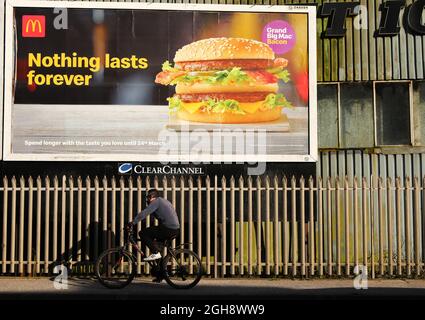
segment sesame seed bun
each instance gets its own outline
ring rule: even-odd
[[[279,107],[269,110],[259,110],[253,113],[241,115],[242,114],[235,114],[230,112],[216,113],[200,112],[190,113],[183,109],[179,110],[177,113],[177,117],[180,119],[190,121],[208,123],[236,124],[249,123],[267,122],[277,120],[283,117],[287,116],[281,112],[283,108]]]
[[[272,50],[268,45],[262,42],[250,39],[238,38],[212,38],[200,40],[189,44],[183,47],[176,52],[174,59],[175,62],[198,61],[236,59],[267,59],[271,60],[275,58],[274,52]]]

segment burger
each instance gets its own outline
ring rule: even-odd
[[[289,73],[286,69],[288,62],[285,58],[276,58],[272,49],[265,43],[251,39],[222,37],[205,39],[188,44],[177,51],[174,58],[174,67],[168,60],[163,64],[162,70],[156,77],[155,82],[162,85],[176,85],[175,93],[172,97],[168,98],[170,113],[175,113],[179,119],[198,122],[215,123],[242,123],[265,122],[276,120],[282,116],[282,108],[291,106],[283,94],[278,93],[278,83],[280,79],[285,83],[289,81]]]

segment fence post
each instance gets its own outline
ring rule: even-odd
[[[244,231],[245,227],[244,220],[244,178],[240,175],[239,182],[239,244],[238,248],[239,262],[239,274],[242,275],[244,274]]]
[[[66,176],[64,175],[62,176],[61,195],[61,243],[61,247],[60,251],[61,255],[61,259],[64,259],[66,247],[66,207],[67,201],[66,203],[67,192],[66,187],[67,189],[66,182]],[[69,222],[72,223],[72,221]]]
[[[297,272],[298,252],[297,253],[298,248],[297,243],[298,242],[297,235],[297,231],[296,210],[296,181],[295,176],[292,176],[291,181],[291,219],[292,239],[291,243],[292,249],[291,247],[292,259],[292,276],[296,276]]]
[[[394,209],[393,205],[392,188],[392,181],[390,177],[387,177],[386,187],[387,189],[387,197],[388,219],[388,249],[389,275],[393,275],[393,219]]]
[[[197,213],[197,241],[198,243],[197,248],[197,253],[200,258],[202,263],[202,181],[200,176],[198,176],[197,181],[197,196],[198,200]]]
[[[137,214],[142,211],[142,204],[143,200],[142,195],[142,180],[141,176],[138,176],[136,181],[137,187]],[[137,252],[137,274],[141,274],[142,261],[141,259],[142,257],[140,252]],[[138,235],[141,230],[142,223],[140,220],[137,224],[137,233]],[[173,199],[173,204],[175,207],[175,199]],[[139,240],[138,244],[141,245]],[[173,240],[173,241],[175,245],[175,240]]]
[[[400,179],[398,176],[396,179],[396,199],[397,207],[396,205],[397,233],[397,269],[398,275],[402,275],[402,257],[401,236],[401,185]]]
[[[328,206],[327,215],[327,261],[328,267],[327,269],[328,275],[332,275],[333,271],[333,265],[332,258],[333,254],[332,237],[332,194],[331,177],[328,177],[327,180],[326,192],[327,194],[327,208]]]
[[[300,221],[301,227],[300,226],[301,235],[301,239],[300,243],[301,247],[301,275],[304,276],[306,275],[306,248],[305,221],[305,180],[303,176],[301,176],[300,181],[300,213],[301,223]]]
[[[25,220],[25,180],[23,176],[21,176],[20,179],[20,201],[19,228],[19,274],[22,275],[24,274],[24,226],[26,225]]]
[[[383,210],[384,212],[383,205],[383,186],[382,179],[380,176],[378,179],[378,193],[379,225],[379,251],[380,251],[379,255],[380,267],[380,275],[384,275],[384,227]]]
[[[193,250],[193,223],[194,225],[193,216],[193,204],[194,200],[193,193],[194,193],[193,180],[192,176],[189,176],[188,183],[189,181],[189,217],[188,221],[189,229],[189,246],[190,250]],[[194,273],[193,272],[193,262],[191,257],[189,261],[190,274]]]
[[[314,277],[315,271],[315,238],[314,227],[315,223],[314,214],[314,183],[312,175],[311,177],[310,175],[308,183],[309,195],[309,229],[308,242],[310,250],[309,256],[310,260],[309,262],[310,266],[310,275]]]
[[[368,270],[368,252],[367,233],[367,223],[368,219],[367,204],[367,181],[365,177],[363,177],[362,180],[362,223],[363,245],[363,264]]]
[[[49,272],[48,268],[49,266],[49,245],[50,223],[49,219],[50,215],[50,180],[48,176],[46,176],[45,181],[45,227],[44,231],[45,235],[44,240],[45,240],[44,245],[45,243],[44,252],[44,273],[48,274]]]
[[[214,278],[218,278],[218,178],[216,174],[214,177]]]
[[[342,269],[341,262],[341,216],[340,218],[341,212],[341,196],[340,191],[341,191],[339,178],[338,175],[335,179],[335,183],[336,205],[336,245],[337,249],[336,253],[337,263],[337,275],[340,276],[341,274],[341,267]]]
[[[345,273],[347,276],[350,275],[350,208],[349,185],[348,176],[345,176],[344,183],[344,200],[345,206],[344,204],[345,218],[345,260],[346,264],[345,268],[346,268]]]
[[[74,260],[73,249],[73,231],[74,225],[73,227],[74,217],[74,181],[72,176],[70,176],[69,179],[69,241],[68,239],[69,246],[68,250],[71,257],[71,267]]]
[[[323,181],[321,177],[318,177],[317,182],[317,186],[318,208],[318,246],[319,250],[318,255],[318,260],[319,276],[323,276],[323,222]]]
[[[90,245],[89,247],[90,241],[90,224],[91,216],[90,218],[91,208],[91,181],[89,176],[87,176],[85,181],[86,187],[86,204],[85,225],[85,257],[86,267],[88,266],[87,265],[90,260]]]
[[[406,260],[407,272],[407,276],[411,276],[411,247],[410,243],[411,239],[411,222],[410,218],[411,212],[411,189],[410,178],[406,176],[405,181],[405,236]]]
[[[289,244],[288,215],[288,182],[286,177],[285,175],[282,179],[283,191],[283,204],[282,202],[283,210],[283,224],[282,228],[283,232],[282,236],[283,238],[283,273],[284,275],[288,275],[288,270],[289,248]]]
[[[82,179],[80,175],[77,179],[77,189],[78,187],[77,194],[77,241],[78,245],[77,256],[77,261],[81,263],[82,257],[82,193],[83,189],[82,184]]]
[[[266,275],[270,275],[270,180],[269,176],[266,176],[266,211],[265,228],[265,232],[266,252]]]
[[[36,181],[37,187],[37,212],[36,233],[36,273],[40,275],[41,255],[41,210],[42,194],[42,181],[40,176],[38,176]]]
[[[2,272],[4,275],[7,271],[7,238],[8,216],[8,179],[5,175],[3,178],[3,226],[2,231],[3,235],[2,242]]]
[[[221,180],[222,184],[222,218],[221,247],[222,269],[222,276],[226,275],[226,236],[227,235],[226,230],[227,217],[226,196],[226,179],[223,175]]]
[[[102,251],[107,249],[109,244],[107,239],[108,231],[108,220],[107,215],[108,217],[108,180],[106,176],[104,176],[102,180],[103,196],[103,202],[102,223]]]
[[[276,174],[274,177],[274,187],[273,185],[274,191],[274,242],[273,240],[274,248],[274,274],[276,277],[279,273],[279,244],[283,242],[279,242],[279,221],[278,217],[279,211],[279,189],[278,178]]]
[[[262,262],[261,247],[262,243],[261,234],[262,219],[261,210],[261,179],[258,175],[256,180],[257,184],[256,186],[257,196],[257,235],[256,243],[257,249],[257,275],[261,275],[262,269]]]
[[[358,266],[359,264],[359,250],[358,237],[358,233],[360,229],[358,223],[359,206],[358,203],[359,199],[358,198],[358,181],[357,177],[354,177],[353,184],[353,195],[354,213],[353,211],[354,217],[353,227],[354,231],[354,266]]]
[[[33,230],[33,202],[34,204],[33,197],[34,186],[33,183],[33,178],[30,176],[28,180],[29,187],[28,192],[29,190],[28,201],[28,231],[27,238],[28,236],[27,249],[27,273],[29,276],[32,272],[33,258],[32,254],[33,250],[32,246]]]
[[[417,177],[414,177],[414,229],[414,239],[415,255],[416,275],[419,276],[420,274],[420,253],[419,255],[420,232],[419,217],[420,213],[419,209],[420,195],[420,191],[419,182]]]
[[[99,184],[99,180],[98,176],[95,176],[94,183],[95,192],[94,197],[94,222],[93,220],[94,228],[94,238],[93,259],[92,257],[93,262],[97,259],[99,246],[99,192],[100,192],[99,188],[100,188]]]
[[[230,181],[230,211],[231,215],[230,220],[230,260],[231,266],[230,271],[231,275],[235,275],[235,180],[233,175],[232,174]]]
[[[210,276],[211,270],[211,237],[211,223],[210,219],[211,215],[211,183],[210,178],[208,175],[205,180],[206,186],[206,274]]]
[[[248,234],[247,239],[248,237],[248,274],[251,275],[253,271],[252,266],[252,251],[253,223],[252,219],[253,211],[253,183],[252,178],[250,175],[248,178],[248,230]]]

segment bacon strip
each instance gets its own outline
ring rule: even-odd
[[[176,78],[186,74],[186,72],[182,71],[173,72],[167,71],[162,71],[156,75],[155,82],[156,83],[164,85],[167,85]]]

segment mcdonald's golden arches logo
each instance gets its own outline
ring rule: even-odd
[[[41,15],[24,15],[22,18],[22,37],[32,37],[41,38],[45,37],[45,16]]]

